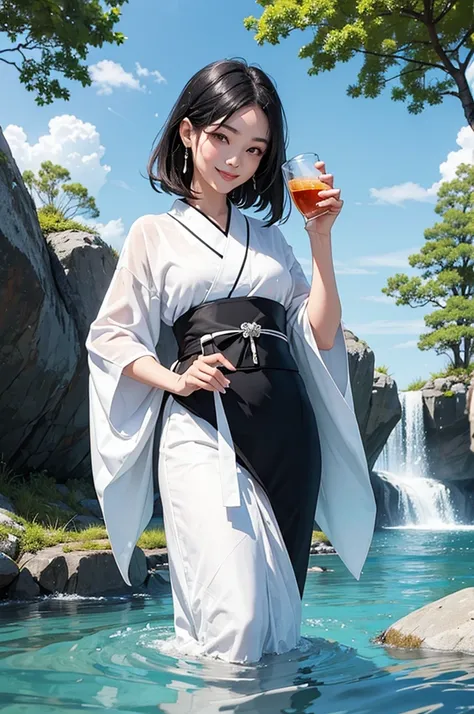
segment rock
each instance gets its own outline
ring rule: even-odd
[[[428,455],[429,469],[431,477],[444,482],[470,480],[474,478],[474,455],[470,449],[469,430],[469,423],[466,413],[466,386],[458,381],[457,377],[451,376],[433,380],[427,383],[426,388],[422,390],[422,395],[424,407],[424,419],[426,434],[426,450]],[[446,396],[445,392],[449,393],[453,396]]]
[[[25,531],[25,527],[11,518],[11,517],[1,511],[0,512],[0,524],[8,528],[15,528],[21,531]]]
[[[10,557],[4,553],[0,553],[0,589],[7,587],[18,575],[20,571],[18,566],[11,557]]]
[[[0,493],[0,509],[2,509],[11,513],[15,513],[14,507],[12,502],[5,496]]]
[[[60,481],[70,476],[78,477],[90,476],[88,417],[88,372],[86,350],[84,344],[86,329],[96,315],[115,268],[116,260],[112,251],[101,239],[87,233],[69,232],[50,235],[46,241],[40,230],[34,202],[26,188],[3,135],[0,130],[0,303],[4,308],[0,325],[0,362],[2,366],[2,382],[9,385],[0,395],[0,452],[8,466],[18,473],[45,469]]]
[[[70,506],[61,501],[56,501],[54,502],[48,502],[48,505],[56,509],[66,512],[70,514],[74,513]]]
[[[38,584],[27,570],[22,570],[17,577],[6,590],[6,597],[10,599],[27,599],[25,600],[33,599],[40,595],[40,588]]]
[[[75,515],[71,520],[66,526],[66,530],[71,531],[77,531],[84,530],[92,526],[103,526],[104,524],[103,520],[93,516],[79,515]]]
[[[386,644],[394,644],[398,646],[410,646],[447,651],[454,651],[474,654],[474,587],[470,587],[458,591],[425,606],[409,614],[392,625],[380,636],[379,641]]]
[[[35,554],[25,553],[19,561],[19,568],[28,570],[37,583],[41,586],[41,588],[49,593],[58,592],[63,592],[69,577],[67,561],[60,545],[52,548],[47,548]]]
[[[70,593],[76,593],[84,596],[101,594],[113,591],[117,593],[134,590],[125,584],[117,567],[111,551],[98,551],[89,553],[79,552],[66,553],[69,572],[69,578],[65,592]],[[142,550],[136,547],[132,559],[130,570],[130,579],[134,587],[141,586],[145,581],[148,575],[146,558]]]
[[[102,519],[102,512],[98,499],[82,499],[79,504],[86,509],[91,512],[90,513],[97,518]]]
[[[160,548],[156,549],[145,549],[144,551],[147,561],[147,565],[148,571],[150,571],[168,564],[168,555],[167,548]]]
[[[134,591],[131,587],[125,584],[116,565],[113,555],[110,550],[96,551],[74,551],[65,553],[61,544],[43,550],[35,554],[26,553],[22,557],[19,564],[21,572],[27,571],[35,581],[47,592],[59,592],[74,593],[85,596],[90,595],[98,595],[113,591],[117,593]],[[133,587],[140,587],[145,581],[148,574],[146,556],[140,548],[135,548],[130,568],[130,577]]]
[[[3,553],[13,559],[17,557],[19,550],[20,546],[18,537],[11,534],[8,534],[6,539],[0,540],[0,553]]]
[[[364,442],[369,469],[371,470],[396,425],[401,419],[401,406],[395,381],[386,374],[375,372],[369,411],[364,433]]]
[[[401,418],[401,407],[398,395],[397,385],[393,379],[387,375],[375,372],[374,367],[374,354],[368,345],[357,337],[350,330],[345,329],[345,337],[348,353],[349,369],[354,402],[354,408],[361,433],[368,464],[371,469],[382,450],[391,432]]]
[[[70,494],[70,490],[66,485],[62,484],[56,484],[56,488],[60,495],[64,497],[68,496]]]

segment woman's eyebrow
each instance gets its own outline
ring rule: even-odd
[[[240,134],[240,132],[235,128],[231,126],[224,123],[225,124],[218,125],[231,131],[235,134]],[[269,143],[267,139],[258,137],[255,137],[250,140],[252,141],[257,141],[262,142],[268,145],[268,143]]]

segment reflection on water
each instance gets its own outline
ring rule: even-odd
[[[167,644],[173,636],[171,602],[169,588],[154,597],[80,598],[71,595],[45,599],[32,603],[3,603],[0,609],[0,710],[13,714],[36,714],[96,711],[139,713],[230,712],[348,714],[422,714],[441,710],[447,714],[474,711],[474,657],[470,655],[388,649],[372,644],[372,638],[397,618],[432,600],[474,583],[473,561],[474,539],[473,533],[428,534],[393,531],[377,534],[361,580],[355,581],[336,557],[327,555],[323,561],[334,573],[309,573],[304,603],[303,635],[299,648],[283,655],[265,657],[256,665],[233,665],[209,658],[176,657]],[[322,559],[314,556],[311,565],[321,564]]]

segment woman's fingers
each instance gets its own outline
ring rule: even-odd
[[[209,364],[213,364],[216,362],[221,363],[229,369],[233,371],[236,369],[228,359],[221,353],[215,353],[211,355],[200,355],[199,359]]]
[[[216,367],[214,367],[204,362],[205,361],[196,360],[196,368],[200,373],[200,378],[204,380],[207,378],[209,382],[213,381],[218,383],[220,387],[225,388],[229,386],[230,382],[222,372]]]

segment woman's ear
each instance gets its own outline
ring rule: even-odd
[[[191,135],[193,130],[193,126],[190,120],[186,117],[180,122],[179,132],[181,139],[183,143],[186,147],[191,147]]]

